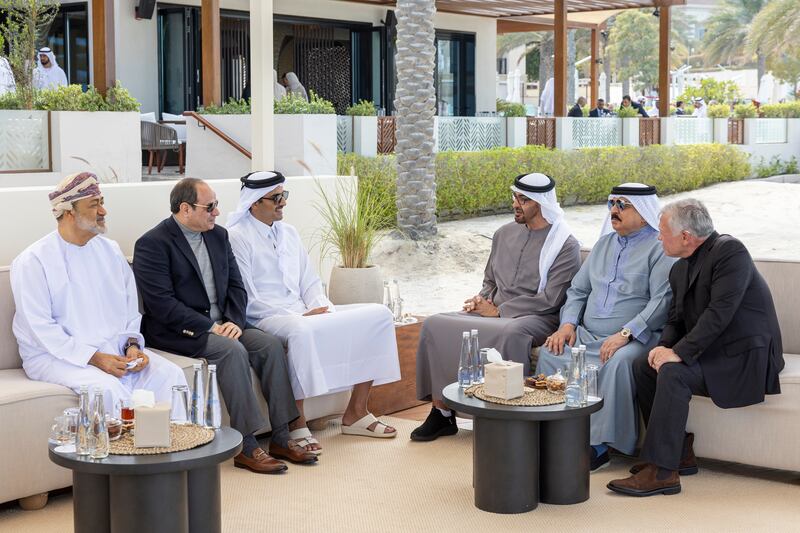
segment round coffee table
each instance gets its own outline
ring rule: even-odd
[[[74,526],[76,532],[149,532],[221,532],[221,509],[219,464],[237,455],[242,449],[242,438],[239,432],[231,428],[225,427],[218,430],[214,440],[202,446],[186,451],[153,455],[109,455],[107,459],[95,460],[70,453],[56,453],[52,444],[49,450],[50,461],[73,471],[73,492]]]
[[[520,513],[534,510],[540,502],[555,504],[572,504],[586,501],[589,497],[590,454],[589,449],[590,414],[599,410],[603,405],[603,399],[590,401],[586,407],[568,408],[563,403],[549,406],[535,407],[524,407],[501,405],[466,396],[456,382],[443,388],[444,403],[453,410],[473,416],[473,482],[476,508],[497,513]]]

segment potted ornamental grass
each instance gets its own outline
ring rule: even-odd
[[[380,268],[371,262],[371,253],[381,238],[383,229],[392,224],[392,199],[387,197],[380,189],[366,185],[360,187],[352,169],[350,177],[337,180],[335,192],[326,191],[316,182],[319,198],[314,207],[324,222],[324,229],[319,237],[322,256],[333,258],[335,262],[330,275],[328,290],[330,300],[335,304],[366,303],[381,303],[383,295],[383,278]]]

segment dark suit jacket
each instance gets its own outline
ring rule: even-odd
[[[596,118],[601,118],[607,116],[611,114],[608,110],[605,109],[601,110],[598,108],[593,108],[589,113],[589,117]]]
[[[576,104],[569,110],[568,115],[568,117],[574,117],[579,118],[583,117],[583,112],[581,107],[577,104]]]
[[[740,407],[763,401],[764,395],[780,393],[779,374],[784,365],[781,336],[777,317],[770,291],[764,279],[758,272],[745,246],[735,238],[714,232],[695,253],[692,258],[678,260],[674,265],[669,275],[673,298],[668,319],[659,344],[671,348],[687,364],[700,363],[709,395],[717,406],[725,408]]]
[[[202,350],[213,322],[210,317],[210,303],[195,255],[174,218],[168,217],[136,241],[134,250],[133,269],[136,281],[143,303],[142,332],[148,345],[183,355],[193,355]],[[223,315],[223,321],[231,321],[241,328],[245,329],[247,296],[228,238],[227,230],[217,224],[212,230],[202,233],[213,268],[218,305]]]

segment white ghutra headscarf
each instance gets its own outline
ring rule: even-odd
[[[239,202],[236,210],[230,213],[227,218],[226,227],[230,228],[242,221],[245,217],[249,216],[249,209],[254,203],[275,189],[286,181],[285,177],[280,173],[276,171],[261,171],[251,173],[241,178],[242,186],[240,192]]]
[[[607,199],[618,198],[625,198],[637,211],[647,223],[650,226],[658,232],[661,205],[657,196],[657,191],[654,186],[650,186],[640,183],[631,182],[614,187]],[[600,234],[601,237],[609,233],[614,231],[611,222],[611,210],[609,209]]]
[[[510,188],[516,193],[521,194],[538,203],[540,206],[543,217],[551,224],[551,228],[546,238],[539,256],[539,270],[540,280],[537,292],[541,292],[546,288],[549,270],[572,232],[564,219],[564,212],[557,200],[555,189],[555,180],[541,173],[532,173],[518,176]]]

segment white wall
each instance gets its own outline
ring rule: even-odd
[[[134,15],[135,2],[128,0],[115,0],[115,23],[116,67],[117,77],[142,104],[142,112],[156,111],[158,107],[158,52],[157,13],[150,20],[135,20]],[[442,30],[476,33],[476,109],[480,111],[495,110],[496,20],[489,18],[438,13],[435,18],[435,28]],[[274,14],[347,21],[366,22],[379,26],[389,7],[332,0],[274,0]],[[249,0],[221,0],[221,8],[244,11],[249,11]],[[173,0],[170,4],[200,6],[201,0]],[[63,4],[72,3],[79,0],[64,0]]]
[[[119,243],[124,254],[131,257],[135,242],[139,237],[169,215],[169,193],[176,182],[151,182],[132,184],[105,184],[101,186],[108,212],[107,221],[108,231],[107,236]],[[0,265],[9,265],[13,259],[30,244],[55,229],[56,223],[50,211],[48,196],[53,187],[22,187],[0,189],[0,203],[5,206],[6,219],[13,222],[13,231],[6,231],[0,244]],[[289,177],[285,188],[291,191],[291,196],[285,212],[285,220],[297,228],[312,258],[312,263],[319,269],[322,279],[327,282],[332,264],[329,259],[320,261],[319,244],[319,233],[324,224],[312,206],[319,200],[315,180],[309,177]],[[241,184],[238,179],[216,180],[211,184],[220,202],[221,215],[217,220],[224,225],[228,213],[236,209]],[[321,176],[318,181],[328,196],[333,196],[338,183],[352,184],[356,177]]]

